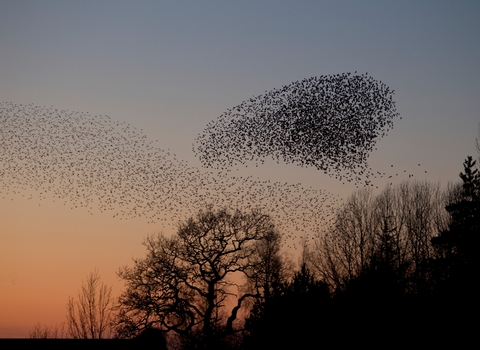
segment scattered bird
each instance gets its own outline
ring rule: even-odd
[[[119,220],[142,218],[148,222],[175,228],[180,220],[185,220],[210,204],[215,208],[228,207],[247,211],[254,208],[260,208],[274,219],[278,228],[285,232],[292,232],[292,226],[299,232],[315,232],[333,216],[336,205],[341,203],[341,199],[326,190],[303,188],[301,184],[265,181],[249,176],[238,176],[231,171],[211,170],[190,166],[187,162],[176,158],[174,153],[160,149],[154,141],[149,141],[142,132],[125,123],[120,123],[107,116],[92,116],[88,113],[74,112],[41,106],[16,104],[4,102],[0,104],[0,192],[3,198],[13,199],[20,195],[34,201],[57,200],[73,209],[84,208],[91,214],[106,213]]]

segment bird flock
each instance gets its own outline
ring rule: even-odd
[[[3,199],[13,199],[18,195],[40,203],[45,200],[61,201],[72,208],[86,208],[92,215],[101,212],[122,220],[140,217],[152,223],[175,227],[178,221],[187,219],[209,204],[218,209],[225,206],[242,210],[260,208],[272,216],[280,230],[287,232],[311,232],[316,230],[333,215],[334,206],[341,199],[327,191],[303,187],[298,183],[294,184],[269,181],[247,176],[232,176],[231,172],[210,170],[189,166],[186,161],[178,160],[174,153],[157,148],[156,141],[148,141],[143,132],[125,123],[118,122],[107,116],[92,116],[88,113],[67,111],[49,107],[8,103],[0,103],[0,177],[2,184],[0,189]],[[285,236],[286,241],[295,239],[293,233]]]
[[[203,166],[220,169],[227,169],[240,164],[262,164],[268,156],[279,162],[291,163],[302,166],[312,166],[326,173],[348,181],[361,181],[366,175],[373,176],[368,166],[367,159],[377,140],[385,135],[393,125],[393,119],[398,116],[393,98],[394,91],[383,83],[375,80],[367,74],[360,75],[348,73],[308,78],[297,81],[248,100],[222,114],[218,119],[209,123],[203,132],[196,138],[193,149]]]
[[[382,137],[392,126],[392,119],[397,115],[391,91],[383,84],[365,75],[342,74],[302,80],[247,101],[221,115],[219,119],[207,125],[206,130],[195,139],[194,149],[204,168],[191,166],[185,161],[177,159],[174,153],[159,148],[155,141],[149,141],[141,130],[103,115],[92,116],[88,113],[67,111],[50,107],[0,102],[0,191],[6,199],[21,195],[32,200],[59,200],[72,208],[86,208],[92,215],[101,212],[119,219],[144,218],[148,222],[172,227],[210,205],[216,208],[228,207],[243,210],[260,208],[272,216],[288,244],[295,246],[298,238],[321,230],[332,221],[336,210],[341,204],[340,197],[322,189],[306,188],[299,183],[275,182],[247,176],[238,176],[227,167],[237,163],[262,162],[266,156],[303,166],[311,165],[327,173],[360,179],[362,173],[368,176],[367,157],[377,138]]]

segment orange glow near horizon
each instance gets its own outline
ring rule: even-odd
[[[131,264],[132,257],[140,257],[145,254],[142,242],[145,236],[156,232],[155,225],[148,225],[133,219],[127,221],[113,220],[106,214],[93,215],[79,210],[73,210],[61,204],[44,201],[39,204],[21,197],[14,200],[1,200],[0,206],[3,218],[0,224],[0,267],[0,338],[19,337],[27,337],[30,329],[38,322],[43,325],[52,326],[64,322],[66,317],[65,306],[69,296],[76,297],[82,283],[90,272],[98,268],[103,283],[113,286],[114,295],[118,296],[123,284],[116,275],[116,271],[125,264]]]

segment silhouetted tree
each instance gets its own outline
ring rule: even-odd
[[[100,276],[97,270],[89,274],[86,281],[82,285],[79,291],[77,301],[70,297],[67,304],[67,324],[69,333],[72,338],[81,339],[99,339],[109,337],[111,329],[113,316],[112,311],[114,300],[111,294],[112,288],[100,281]]]
[[[480,174],[475,166],[476,162],[469,156],[464,163],[464,172],[460,173],[460,177],[462,180],[462,188],[459,196],[453,197],[451,202],[445,208],[452,218],[449,227],[445,230],[441,231],[437,237],[432,238],[432,245],[435,247],[438,254],[437,261],[437,266],[441,271],[441,279],[451,286],[452,290],[460,291],[463,286],[462,294],[467,292],[467,285],[475,286],[480,266],[479,250],[480,248]]]
[[[375,246],[375,233],[377,224],[374,211],[372,210],[374,197],[372,190],[366,189],[352,194],[347,203],[338,212],[334,225],[320,240],[316,258],[314,262],[323,280],[336,288],[340,287],[346,283],[346,281],[359,275],[361,271],[365,269],[369,262],[370,258],[373,254]]]
[[[59,327],[58,325],[52,326],[43,325],[43,326],[39,323],[37,323],[29,332],[29,338],[32,339],[51,339],[64,338],[65,336],[64,326],[63,322]]]
[[[274,226],[270,217],[259,210],[252,210],[249,214],[225,209],[216,211],[208,207],[195,217],[180,223],[177,234],[170,238],[160,235],[148,237],[144,243],[147,249],[147,258],[134,260],[134,268],[124,267],[119,271],[119,275],[126,283],[126,289],[119,298],[118,335],[124,337],[130,337],[147,328],[154,326],[166,331],[172,331],[182,336],[186,345],[193,347],[208,346],[213,347],[218,346],[227,335],[235,330],[233,323],[236,319],[238,310],[246,299],[260,296],[256,293],[243,292],[238,283],[242,277],[270,282],[264,277],[260,278],[254,273],[265,276],[265,264],[259,249],[263,241],[268,246],[274,234]],[[238,304],[229,311],[226,304],[235,300]]]
[[[333,227],[323,236],[319,237],[316,254],[312,261],[323,280],[337,289],[341,289],[367,271],[383,269],[387,266],[394,267],[404,280],[405,293],[413,294],[430,287],[425,285],[430,278],[428,265],[434,253],[430,243],[432,237],[440,230],[448,226],[448,214],[445,210],[445,194],[441,191],[439,186],[425,182],[405,182],[397,186],[388,186],[376,197],[371,189],[363,189],[353,194],[338,212]]]
[[[463,182],[460,198],[455,198],[446,207],[447,212],[451,215],[451,222],[448,228],[432,239],[432,243],[443,257],[450,259],[454,264],[464,264],[470,262],[478,256],[478,247],[480,236],[480,175],[475,167],[475,162],[470,155],[464,163],[464,172],[459,174]]]
[[[276,284],[269,298],[257,300],[246,322],[247,334],[244,345],[244,349],[289,348],[310,348],[316,345],[318,332],[324,332],[329,319],[330,311],[330,293],[327,285],[315,278],[312,272],[307,268],[306,264],[302,264],[300,270],[296,272],[291,280]]]
[[[452,193],[446,209],[450,216],[450,222],[448,228],[440,231],[438,235],[431,240],[437,254],[432,263],[436,279],[435,280],[434,298],[431,307],[432,313],[435,317],[434,323],[438,332],[447,335],[452,339],[469,339],[476,341],[474,337],[478,328],[478,322],[472,322],[477,316],[480,311],[480,303],[478,297],[480,290],[478,283],[480,264],[479,252],[480,248],[480,175],[476,166],[476,162],[469,156],[464,163],[464,170],[460,175],[462,182],[461,186]]]
[[[254,248],[256,253],[251,257],[251,268],[246,271],[251,289],[251,293],[268,300],[272,292],[272,289],[287,276],[289,267],[284,256],[281,255],[281,235],[276,231],[272,230],[265,235],[262,239],[256,242]]]

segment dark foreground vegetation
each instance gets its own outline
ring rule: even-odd
[[[336,220],[326,232],[319,236],[314,246],[306,247],[298,268],[294,268],[287,257],[281,253],[281,234],[277,232],[270,217],[258,209],[248,213],[207,208],[196,216],[180,224],[177,236],[168,238],[161,235],[147,237],[145,241],[147,258],[135,260],[133,267],[123,267],[118,274],[125,282],[125,290],[114,304],[107,289],[97,284],[84,287],[85,294],[94,295],[103,289],[103,306],[98,307],[96,300],[80,299],[94,310],[89,314],[75,313],[75,301],[69,300],[69,335],[78,338],[101,338],[101,333],[118,339],[90,341],[82,339],[79,344],[91,347],[107,345],[129,347],[142,343],[158,348],[185,349],[308,349],[334,345],[340,347],[364,345],[375,348],[393,348],[400,346],[476,345],[478,341],[480,233],[480,177],[474,161],[470,157],[465,161],[460,183],[444,190],[430,183],[410,182],[387,187],[378,195],[367,189],[354,193],[337,214]],[[68,347],[71,340],[50,340],[49,346],[61,343]],[[37,339],[35,345],[45,340]]]

